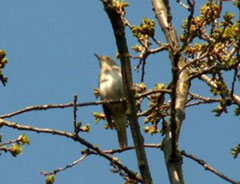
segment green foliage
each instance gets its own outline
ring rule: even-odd
[[[220,116],[222,116],[220,115],[224,112],[224,108],[220,105],[218,105],[216,109],[215,109],[211,111],[216,114],[214,115],[218,117]]]
[[[97,112],[93,112],[93,116],[95,117],[96,124],[98,124],[100,120],[106,120],[106,117],[104,113]],[[103,127],[105,128],[103,129],[109,129],[110,127],[108,123],[105,123]]]
[[[213,95],[220,95],[222,98],[216,109],[213,110],[216,116],[221,116],[222,112],[227,112],[227,107],[231,104],[229,91],[227,85],[221,77],[221,72],[224,70],[236,69],[236,65],[239,64],[239,59],[234,54],[229,57],[229,51],[234,47],[238,49],[240,36],[240,21],[233,22],[235,15],[230,12],[226,12],[221,20],[219,20],[222,8],[216,2],[218,1],[212,1],[205,4],[201,7],[200,15],[186,19],[182,25],[183,31],[183,35],[180,36],[180,39],[183,43],[183,52],[187,58],[186,59],[188,65],[187,67],[192,76],[196,75],[198,77],[203,74],[210,74],[207,76],[213,76],[211,82],[215,84],[211,86],[210,91]],[[148,91],[144,82],[139,84],[134,84],[133,89],[136,95],[137,103],[136,105],[141,113],[141,102],[146,99],[149,101],[148,107],[145,114],[140,116],[145,116],[144,122],[145,124],[144,131],[151,135],[163,133],[171,120],[169,114],[171,103],[171,101],[165,102],[165,93],[156,90],[168,89],[165,84],[161,83],[155,85],[154,89],[149,91],[157,91],[156,93],[152,93],[144,96],[146,91]],[[139,54],[150,45],[149,39],[154,37],[155,33],[155,21],[144,17],[140,26],[135,25],[131,29],[133,36],[137,38],[141,45],[137,44],[131,48]],[[11,154],[15,157],[22,153],[23,146],[31,143],[25,134],[21,134],[18,138],[9,148]],[[125,1],[117,0],[113,0],[109,8],[112,8],[124,17],[125,13],[124,8],[130,5]],[[6,54],[4,50],[0,50],[0,79],[4,85],[7,82],[7,78],[2,75],[2,70],[9,61],[5,58]],[[90,125],[88,124],[82,126],[82,122],[76,122],[77,129],[86,132],[90,132]],[[101,120],[105,120],[106,118],[104,113],[92,112],[97,124]],[[235,159],[240,152],[240,143],[230,151]],[[52,174],[46,177],[45,184],[53,184],[56,176]],[[127,178],[125,184],[134,184],[138,182]],[[235,115],[240,116],[240,106],[236,106]],[[99,97],[99,90],[95,88],[94,93],[96,97]],[[112,163],[119,162],[118,157],[113,157]],[[234,4],[240,8],[240,0],[236,0]],[[158,129],[159,122],[162,122],[163,126],[162,130]],[[104,128],[108,129],[109,125],[105,123]],[[81,152],[83,153],[88,153],[88,149]],[[99,149],[97,145],[93,145],[95,149]],[[145,52],[150,55],[155,52]],[[0,143],[2,138],[0,133]],[[168,118],[168,122],[164,121]],[[129,55],[125,56],[126,57],[130,57]],[[107,2],[106,0],[102,2]],[[145,44],[147,40],[146,47]]]
[[[96,123],[99,123],[100,120],[105,120],[106,118],[104,113],[97,112],[93,112],[93,115],[95,118]]]
[[[145,126],[144,129],[145,132],[151,134],[149,135],[153,135],[157,133],[160,133],[160,130],[155,126]]]
[[[141,48],[143,47],[138,44],[134,45],[136,46],[132,46],[132,49],[137,52],[141,52],[143,48]]]
[[[218,18],[219,18],[219,7],[216,3],[212,2],[209,2],[207,3],[201,7],[200,12],[201,13],[200,17],[205,18],[208,24]]]
[[[218,38],[220,38],[222,40],[229,40],[237,38],[240,38],[240,29],[239,25],[240,26],[239,22],[237,22],[233,23],[233,18],[236,16],[232,13],[226,12],[223,18],[225,19],[220,23],[219,33]]]
[[[227,113],[227,106],[231,105],[231,101],[230,98],[222,98],[219,105],[218,105],[216,109],[212,110],[212,112],[214,112],[217,117],[221,115],[223,112]]]
[[[15,157],[22,153],[22,148],[20,144],[13,144],[10,150],[11,154]]]
[[[15,139],[10,141],[4,142],[1,147],[3,151],[8,152],[9,152],[15,157],[19,155],[23,152],[23,149],[25,145],[29,145],[30,143],[30,141],[26,134],[22,134]],[[2,142],[2,137],[3,137],[1,133],[0,135],[0,142]]]
[[[46,178],[45,183],[48,184],[53,184],[55,179],[55,177],[52,173],[50,176],[49,174]]]
[[[182,26],[183,30],[183,34],[180,36],[180,40],[187,45],[185,46],[184,52],[189,58],[195,59],[201,57],[207,52],[208,58],[204,60],[199,60],[193,63],[192,67],[198,71],[205,70],[210,67],[214,68],[208,72],[211,73],[216,73],[222,70],[230,70],[233,68],[235,68],[238,61],[237,57],[233,55],[230,58],[229,53],[230,48],[236,47],[236,49],[239,45],[230,43],[236,43],[240,38],[240,24],[239,20],[234,22],[235,15],[230,12],[226,12],[223,16],[223,20],[220,22],[217,21],[220,17],[222,9],[219,5],[216,4],[216,1],[212,1],[207,3],[201,7],[201,11],[199,16],[194,17],[185,20]],[[194,40],[195,39],[199,40],[191,45]]]
[[[240,152],[240,145],[239,143],[236,147],[231,149],[231,153],[234,159],[236,159],[238,156]]]
[[[236,0],[234,3],[234,5],[240,9],[240,0]]]
[[[158,93],[153,94],[148,98],[149,100],[149,107],[147,108],[151,109],[144,119],[144,123],[146,124],[150,123],[153,125],[149,126],[145,126],[144,129],[145,132],[150,134],[152,135],[161,132],[158,127],[160,120],[164,121],[164,118],[168,115],[167,111],[170,109],[166,106],[164,108],[163,103],[164,105],[165,96],[164,98],[165,93],[158,92]],[[161,83],[157,83],[159,84],[156,84],[153,90],[157,90],[166,89],[166,88],[165,84]]]
[[[142,96],[140,95],[145,92],[146,92],[147,87],[146,87],[145,83],[141,82],[143,83],[134,83],[133,86],[136,97]]]
[[[109,10],[110,9],[115,12],[121,14],[125,14],[125,7],[129,6],[129,3],[124,0],[120,1],[122,0],[114,0],[110,2],[112,3],[108,3],[108,0],[101,0],[108,5],[105,6],[106,9],[106,6]]]
[[[201,43],[203,44],[197,43],[195,43],[192,47],[191,45],[187,47],[186,48],[184,51],[184,53],[188,55],[188,56],[192,58],[198,54],[196,53],[200,53],[199,52],[206,49],[207,45],[206,43]],[[196,62],[195,64],[197,64]]]
[[[90,132],[90,128],[91,130],[90,124],[85,124],[87,125],[81,126],[81,131],[86,132]]]
[[[224,16],[223,15],[224,20],[220,25],[224,26],[228,25],[232,25],[233,24],[232,19],[236,16],[234,14],[230,12],[226,12]]]
[[[17,143],[16,144],[12,144],[12,145],[9,151],[10,151],[11,154],[15,157],[21,154],[23,150],[23,146],[26,145],[30,144],[30,141],[26,135],[27,134],[23,134],[19,136],[16,140]]]
[[[230,91],[222,75],[223,72],[226,71],[234,70],[238,67],[239,59],[235,51],[239,49],[240,29],[240,21],[234,19],[235,15],[231,12],[222,13],[223,8],[223,4],[219,3],[219,1],[209,1],[201,7],[200,14],[194,18],[194,16],[184,20],[182,27],[183,29],[183,33],[180,37],[180,39],[183,43],[185,45],[184,50],[184,54],[193,61],[188,69],[194,69],[194,75],[199,76],[202,74],[208,74],[212,76],[211,81],[214,85],[210,85],[210,92],[216,96],[218,95],[222,98],[218,106],[211,112],[214,112],[215,116],[220,116],[223,112],[227,113],[227,107],[231,105],[231,101]],[[235,114],[239,116],[240,112],[239,107],[235,110]]]
[[[90,128],[90,124],[82,125],[82,122],[80,121],[79,120],[76,124],[76,128],[79,133],[79,131],[86,132],[90,132],[91,126]]]
[[[154,20],[151,20],[147,18],[143,18],[142,22],[140,26],[133,26],[132,29],[133,36],[137,37],[140,40],[144,40],[150,38],[148,37],[153,37],[155,33],[155,24]]]
[[[156,109],[151,111],[146,117],[144,121],[145,123],[152,122],[152,124],[157,124],[161,118],[165,117],[166,116],[166,112],[163,110],[164,111],[159,111],[159,109],[157,108]],[[159,93],[158,93],[151,95],[149,99],[150,100],[149,104],[149,108],[159,107],[163,104],[164,100],[165,99],[163,94]],[[166,89],[165,84],[161,83],[157,84],[156,83],[154,90],[165,89]]]
[[[5,50],[0,50],[0,79],[3,85],[5,86],[7,82],[7,76],[6,78],[3,74],[3,71],[2,71],[8,62],[8,59],[4,56],[6,56],[6,54]]]
[[[30,141],[26,134],[23,134],[19,136],[18,139],[19,142],[23,144],[21,145],[29,145],[30,143]]]
[[[115,7],[125,7],[129,6],[129,4],[126,0],[120,1],[122,0],[113,0],[113,3]]]
[[[211,87],[210,91],[215,95],[226,94],[228,91],[228,89],[226,85],[223,81],[219,79],[214,79],[216,80],[213,80],[217,87],[215,88],[216,87]]]
[[[79,131],[82,125],[82,122],[80,121],[79,120],[76,124],[77,131],[78,129]]]

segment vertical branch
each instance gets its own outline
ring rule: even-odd
[[[78,133],[79,129],[78,131],[77,124],[77,101],[78,97],[75,93],[74,97],[73,112],[73,117],[74,131],[76,133]]]
[[[132,89],[133,86],[130,62],[130,55],[128,50],[127,43],[125,35],[125,27],[121,17],[125,13],[124,8],[124,2],[115,1],[109,0],[102,0],[105,10],[111,22],[113,29],[120,59],[124,86],[126,94],[128,110],[129,121],[136,152],[138,163],[138,165],[144,184],[153,184],[152,180],[145,151],[144,146],[144,141],[140,129],[137,116],[136,104],[134,96],[134,92]]]
[[[189,74],[187,69],[183,69],[183,67],[186,63],[185,59],[181,55],[180,45],[177,37],[177,33],[175,28],[171,22],[172,17],[171,14],[168,0],[152,0],[152,2],[156,17],[162,30],[169,45],[169,55],[172,65],[172,82],[171,89],[172,87],[171,100],[171,113],[170,126],[163,141],[163,150],[165,155],[165,159],[168,171],[169,179],[171,184],[183,184],[184,180],[182,172],[182,160],[181,156],[179,152],[178,143],[181,126],[182,122],[185,118],[185,107],[190,83],[189,80]]]

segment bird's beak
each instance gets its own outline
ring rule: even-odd
[[[98,60],[100,60],[100,56],[95,53],[94,54]]]

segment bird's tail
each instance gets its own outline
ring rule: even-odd
[[[123,115],[120,113],[119,112],[117,117],[116,115],[115,124],[118,136],[118,140],[120,148],[121,149],[122,149],[126,148],[128,143],[127,142],[127,130],[126,132],[127,119],[124,113],[124,115]]]

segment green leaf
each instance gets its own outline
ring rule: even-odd
[[[234,159],[236,159],[238,156],[240,152],[240,145],[239,143],[236,147],[231,149],[231,153]]]
[[[26,134],[23,134],[19,136],[18,139],[23,145],[30,144],[30,141]]]
[[[45,183],[48,184],[53,184],[55,179],[55,177],[52,173],[50,176],[49,174],[46,178]]]
[[[11,154],[15,157],[22,153],[22,147],[18,144],[13,144],[10,150]]]

